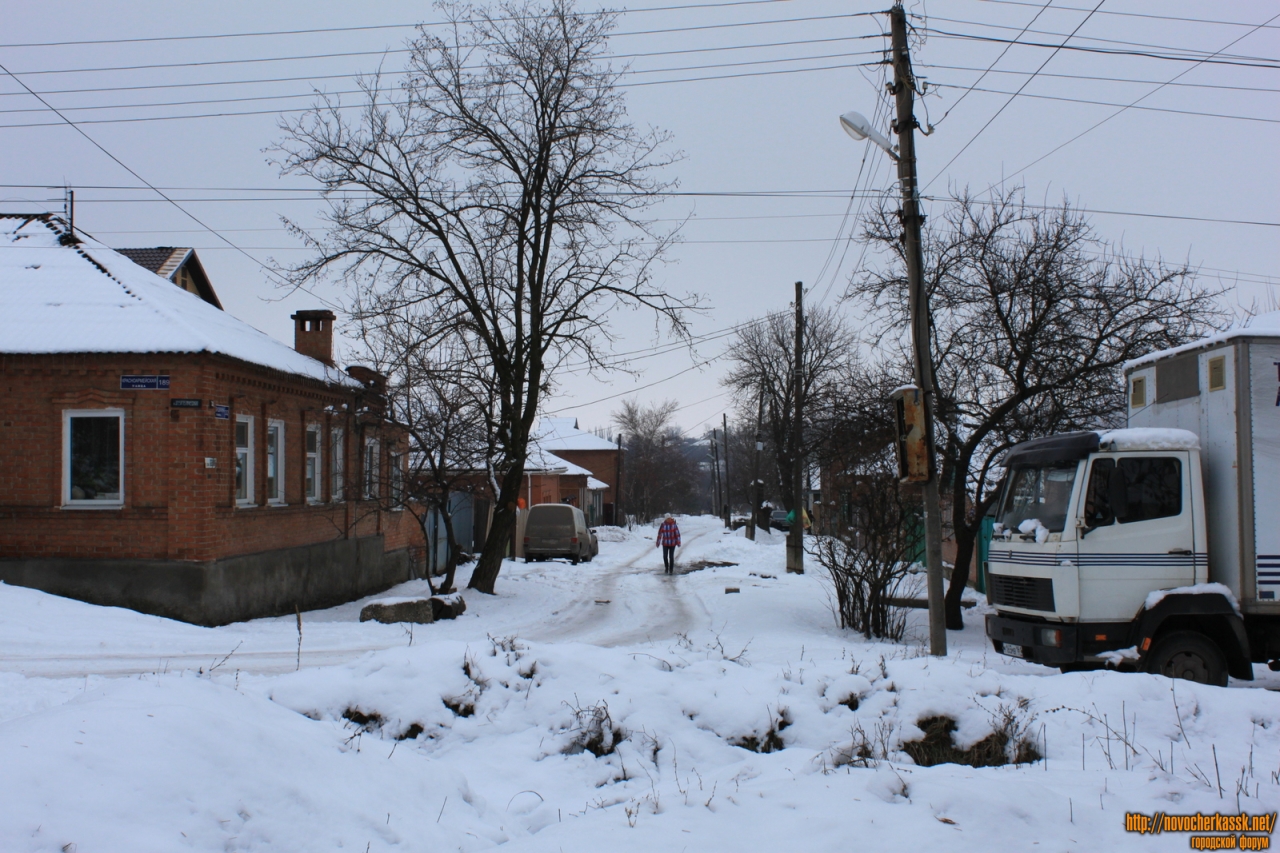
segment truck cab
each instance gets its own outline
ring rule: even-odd
[[[999,652],[1067,670],[1114,665],[1225,686],[1228,673],[1240,678],[1253,677],[1242,620],[1228,588],[1210,588],[1199,440],[1196,434],[1182,429],[1136,428],[1053,436],[1019,444],[1005,456],[1006,484],[998,504],[987,566],[988,597],[997,612],[987,617],[986,632]]]

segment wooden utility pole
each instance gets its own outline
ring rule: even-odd
[[[792,501],[794,508],[794,520],[788,532],[786,548],[786,570],[790,573],[804,573],[803,554],[803,505],[802,501],[803,479],[802,473],[803,461],[802,446],[803,436],[804,384],[804,341],[803,282],[795,282],[795,339],[794,344],[793,385],[794,418],[792,426],[791,446],[792,464]]]
[[[726,529],[732,529],[731,519],[732,513],[731,484],[729,455],[729,431],[727,423],[727,413],[722,413],[724,444],[724,486],[725,494],[724,517]]]
[[[717,516],[721,514],[722,509],[721,502],[720,471],[719,455],[717,443],[717,431],[713,429],[711,448],[713,461],[712,479],[713,499],[713,511]]]
[[[760,456],[763,443],[761,434],[764,402],[763,388],[759,395],[757,419],[754,436],[754,456],[750,497],[752,504],[747,525],[746,537],[750,540],[754,541],[756,537],[756,529],[762,501],[762,483],[760,477]]]
[[[897,117],[893,127],[899,138],[898,169],[903,198],[901,218],[904,230],[904,246],[909,286],[911,323],[914,355],[915,382],[922,395],[929,468],[929,475],[922,488],[925,523],[927,584],[931,655],[945,656],[947,652],[943,583],[941,513],[934,440],[934,419],[935,391],[930,343],[931,323],[924,277],[921,229],[924,218],[920,211],[916,159],[914,149],[914,129],[918,126],[913,114],[914,80],[907,38],[906,13],[899,2],[890,9],[893,69]]]

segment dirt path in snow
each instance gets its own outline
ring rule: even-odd
[[[664,640],[702,626],[710,617],[700,598],[681,583],[682,575],[664,575],[659,567],[638,568],[637,564],[658,550],[646,541],[636,555],[592,580],[582,596],[569,605],[551,614],[548,622],[525,630],[521,635],[537,641],[577,640],[603,646],[615,646],[651,640]],[[677,551],[677,567],[692,543],[708,535],[708,530],[690,536]]]

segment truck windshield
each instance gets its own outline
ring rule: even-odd
[[[1060,532],[1064,529],[1068,506],[1078,464],[1070,462],[1036,467],[1017,467],[1010,475],[1008,484],[997,520],[1007,530],[1017,531],[1026,520],[1037,520],[1039,524],[1051,532]]]

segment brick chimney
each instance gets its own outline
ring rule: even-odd
[[[326,310],[307,310],[299,311],[291,316],[295,323],[295,351],[316,359],[330,366],[334,366],[332,342],[333,323],[337,316],[332,311]]]

